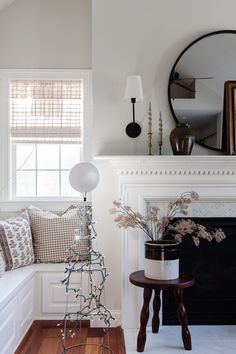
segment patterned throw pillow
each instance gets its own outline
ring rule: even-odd
[[[6,268],[6,264],[5,261],[1,247],[1,244],[0,247],[0,278],[2,277],[4,273]]]
[[[74,244],[75,237],[75,229],[81,229],[81,225],[84,225],[84,234],[88,235],[90,232],[88,228],[88,220],[85,218],[83,223],[81,217],[81,212],[83,215],[84,206],[69,207],[66,211],[55,214],[49,211],[45,211],[33,206],[28,208],[35,252],[35,261],[41,263],[53,262],[51,263],[65,262],[69,254],[67,248],[74,247],[79,256],[79,260],[83,261],[88,259],[88,251],[89,241],[87,237]]]
[[[4,257],[6,265],[6,270],[10,270],[34,263],[34,255],[32,242],[32,238],[29,220],[29,216],[26,210],[17,217],[5,220],[0,222],[0,243]]]

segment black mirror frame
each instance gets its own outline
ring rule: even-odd
[[[236,34],[236,30],[220,30],[218,31],[210,32],[206,34],[199,37],[189,44],[180,54],[177,58],[171,70],[168,82],[168,101],[170,110],[173,117],[176,122],[176,123],[180,123],[177,118],[174,111],[171,100],[170,89],[171,84],[175,68],[180,59],[188,49],[194,45],[196,43],[207,37],[210,37],[219,34],[225,34],[227,33]],[[201,143],[195,142],[199,145],[202,146],[211,150],[227,152],[222,149],[212,147],[208,146],[203,143]]]

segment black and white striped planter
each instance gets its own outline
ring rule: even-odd
[[[145,252],[144,269],[144,273],[145,277],[152,279],[159,280],[168,280],[175,279],[179,277],[179,244],[174,241],[161,240],[163,241],[149,241],[145,242]]]

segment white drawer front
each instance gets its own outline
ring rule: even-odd
[[[78,308],[79,299],[75,299],[75,293],[70,291],[67,295],[65,288],[65,285],[61,283],[61,280],[64,279],[65,275],[61,273],[60,274],[56,273],[48,273],[46,274],[42,274],[42,313],[64,313],[66,309],[67,296],[68,298],[68,308],[71,310]],[[70,283],[77,287],[77,288],[81,286],[81,279],[79,275],[78,275],[73,278],[73,282]]]
[[[19,293],[19,312],[20,310],[19,316],[20,324],[19,322],[20,328],[20,336],[23,337],[31,324],[33,322],[34,312],[34,282],[32,278],[24,287]]]
[[[18,335],[17,331],[18,323],[18,318],[17,314],[18,310],[17,305],[17,297],[15,296],[0,312],[0,354],[13,354],[16,348],[17,342],[18,344]]]

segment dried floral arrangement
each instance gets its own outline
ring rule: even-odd
[[[199,196],[195,191],[183,193],[178,199],[168,204],[166,215],[162,215],[159,208],[156,206],[151,206],[149,210],[148,215],[144,216],[137,212],[133,211],[130,206],[123,205],[120,200],[113,201],[114,207],[110,211],[111,214],[116,214],[114,221],[116,222],[119,228],[136,228],[142,230],[148,237],[152,241],[159,241],[167,238],[167,235],[171,235],[178,243],[182,242],[183,238],[187,236],[191,236],[195,245],[198,246],[200,242],[200,239],[204,239],[210,242],[214,239],[219,242],[226,238],[225,234],[222,229],[213,229],[194,222],[193,220],[187,219],[179,219],[174,222],[174,218],[182,215],[185,216],[188,214],[188,208],[190,203],[195,200],[198,200]]]

